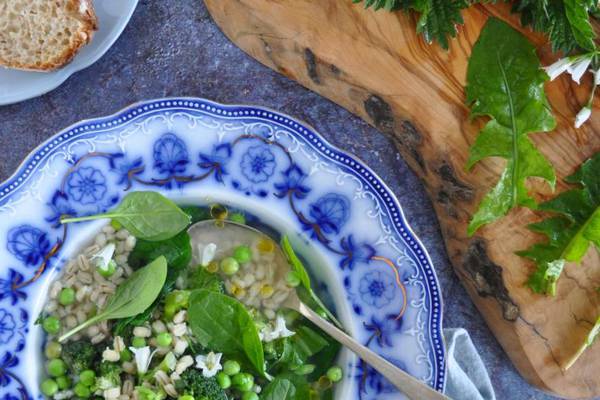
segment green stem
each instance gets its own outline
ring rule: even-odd
[[[569,358],[563,367],[563,370],[566,371],[573,366],[575,362],[576,362],[589,346],[587,342],[583,344],[573,356]]]
[[[58,341],[61,343],[65,341],[68,338],[74,335],[80,331],[102,320],[104,315],[100,314],[86,321],[59,337]]]
[[[114,215],[115,214],[105,213],[107,214],[89,215],[91,216],[77,217],[67,218],[61,219],[61,223],[63,224],[77,222],[102,219],[111,219]]]
[[[314,292],[312,289],[309,289],[309,293],[311,297],[321,309],[323,309],[328,318],[339,328],[343,330],[344,328],[343,326],[328,309]]]

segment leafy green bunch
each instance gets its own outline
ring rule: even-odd
[[[513,2],[513,12],[520,13],[522,24],[547,35],[551,41],[555,51],[560,50],[567,53],[577,50],[590,51],[595,49],[594,34],[589,18],[598,14],[598,3],[594,0],[518,0]],[[492,0],[353,0],[354,3],[364,3],[365,7],[372,7],[376,9],[401,10],[418,13],[417,31],[423,34],[427,42],[437,41],[443,48],[448,48],[448,38],[456,36],[457,26],[463,24],[462,10],[467,8],[476,3],[496,2]]]
[[[530,230],[547,236],[547,242],[537,244],[518,254],[536,261],[537,269],[528,282],[529,286],[538,293],[555,294],[557,281],[564,267],[566,262],[580,262],[592,244],[600,251],[600,152],[583,164],[576,173],[565,180],[580,187],[562,193],[555,198],[540,205],[539,209],[555,214],[539,223],[530,225]]]

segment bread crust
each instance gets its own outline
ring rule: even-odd
[[[31,71],[38,71],[49,72],[63,67],[71,62],[80,49],[91,41],[95,32],[98,28],[98,20],[93,5],[92,0],[67,0],[66,8],[81,22],[81,27],[74,33],[69,47],[66,47],[62,53],[53,59],[34,65],[21,63],[4,59],[0,53],[0,65],[10,68]]]

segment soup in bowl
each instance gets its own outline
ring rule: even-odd
[[[38,320],[44,332],[44,370],[39,389],[47,398],[60,399],[100,397],[109,400],[141,399],[146,400],[179,399],[239,400],[276,399],[330,399],[345,373],[339,361],[340,345],[298,313],[285,307],[286,300],[294,290],[322,316],[340,324],[315,293],[311,285],[304,282],[305,271],[286,236],[281,236],[250,215],[250,223],[261,226],[265,234],[254,234],[252,230],[227,230],[219,226],[226,223],[248,224],[246,213],[230,212],[221,205],[182,208],[156,192],[132,192],[113,210],[100,215],[80,218],[63,218],[61,223],[77,223],[97,219],[111,218],[78,253],[67,261],[50,286],[44,308]],[[295,263],[293,267],[281,268],[288,263],[279,249],[278,240],[283,241],[287,257]],[[203,230],[199,222],[205,219],[210,229]]]

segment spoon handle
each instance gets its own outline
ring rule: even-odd
[[[419,380],[411,376],[372,351],[359,343],[357,341],[322,318],[307,306],[301,302],[297,306],[297,311],[343,345],[351,350],[385,377],[395,386],[411,399],[416,400],[451,400],[450,398],[426,385]]]

